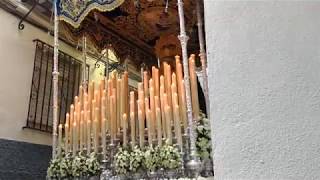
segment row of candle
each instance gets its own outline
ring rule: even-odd
[[[137,93],[128,91],[128,73],[125,71],[120,79],[114,71],[111,75],[109,79],[101,80],[96,87],[94,82],[90,83],[87,92],[80,86],[79,91],[79,95],[74,98],[74,104],[70,106],[70,111],[66,115],[66,121],[64,125],[64,150],[75,152],[86,150],[89,154],[92,150],[97,153],[101,151],[106,156],[107,135],[110,135],[110,143],[114,144],[116,140],[121,139],[123,146],[127,146],[130,139],[130,144],[143,147],[146,143],[150,145],[156,144],[161,146],[164,138],[171,144],[174,138],[181,149],[183,148],[182,135],[187,133],[186,101],[182,65],[180,61],[180,57],[176,55],[176,66],[174,73],[169,65],[163,62],[163,72],[160,76],[159,69],[152,67],[150,76],[146,70],[143,74],[143,82],[139,83]],[[194,55],[191,55],[189,61],[190,79],[192,98],[193,114],[196,120],[199,115],[199,107],[196,76],[195,71]],[[58,153],[60,153],[62,148],[62,134],[63,125],[59,124],[59,139]]]

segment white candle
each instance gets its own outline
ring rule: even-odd
[[[127,115],[125,114],[124,113],[122,117],[123,125],[123,145],[124,147],[127,146]]]
[[[131,126],[130,124],[131,132],[131,138],[132,146],[134,147],[136,143],[135,142],[135,127],[136,129],[135,124],[135,116],[134,112],[131,112],[130,115],[130,122]]]
[[[158,145],[161,146],[162,146],[162,135],[161,120],[161,115],[160,108],[156,108],[157,125],[157,135]]]
[[[141,149],[143,146],[144,148],[144,120],[142,118],[142,112],[140,111],[138,111],[139,127],[139,141]]]
[[[77,126],[75,121],[73,124],[73,145],[72,143],[73,147],[72,152],[73,152],[73,156],[75,156],[77,151],[77,143],[76,145],[77,139],[77,130],[76,132]]]

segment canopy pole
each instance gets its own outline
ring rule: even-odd
[[[200,8],[200,0],[197,0],[196,3],[197,18],[198,34],[200,50],[200,55],[199,55],[201,60],[203,77],[204,93],[206,106],[206,110],[208,118],[210,117],[210,108],[209,101],[208,84],[207,65],[206,50],[205,52],[204,42],[203,25],[203,21]]]
[[[187,42],[189,38],[186,34],[185,25],[184,13],[182,0],[178,0],[178,8],[180,24],[180,34],[178,37],[181,43],[182,51],[183,64],[184,74],[184,82],[186,95],[187,113],[189,130],[190,150],[190,160],[187,164],[188,168],[196,173],[197,173],[200,163],[198,158],[197,157],[197,152],[195,142],[196,141],[194,123],[192,112],[191,97],[190,88],[189,67],[188,63],[187,46]]]
[[[83,49],[82,47],[83,55],[83,83],[82,81],[83,85],[83,89],[85,89],[86,91],[87,87],[87,73],[86,68],[87,64],[86,59],[87,61],[87,45],[86,36],[84,33],[82,39]]]
[[[59,31],[59,22],[57,4],[57,0],[55,0],[54,3],[54,55],[53,59],[54,61],[53,66],[53,70],[52,75],[53,73],[53,130],[52,149],[52,157],[55,158],[56,156],[57,138],[58,114],[58,78],[59,76],[58,67],[59,39],[58,35]]]

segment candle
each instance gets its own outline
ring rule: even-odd
[[[77,148],[77,143],[76,145],[77,139],[77,131],[76,133],[77,126],[76,128],[77,125],[75,121],[73,124],[73,150],[72,148],[73,156],[77,155],[76,154]]]
[[[165,84],[165,86],[166,90],[165,88],[168,98],[168,103],[170,106],[172,102],[171,101],[171,69],[170,65],[167,65],[166,68],[167,76]]]
[[[87,121],[87,154],[89,155],[91,152],[91,121],[89,118]],[[90,111],[87,111],[87,118],[90,114]]]
[[[144,119],[142,119],[142,114],[141,110],[139,111],[138,111],[139,127],[139,141],[141,149],[143,146],[144,148]]]
[[[77,124],[77,134],[78,132],[77,136],[78,134],[78,140],[80,140],[79,136],[80,138],[80,125],[81,111],[81,104],[79,101],[76,106],[77,112],[77,116],[75,116],[76,118],[75,117]]]
[[[102,126],[101,134],[102,133],[101,137],[102,141],[101,144],[102,142],[102,152],[103,156],[102,159],[104,160],[106,157],[106,139],[105,135],[106,133],[106,129],[102,127],[105,127],[106,122],[106,118],[105,120],[104,116],[101,122]],[[105,107],[101,107],[104,109],[105,109]]]
[[[182,151],[183,146],[182,141],[181,127],[180,122],[179,110],[179,106],[177,105],[175,105],[174,108],[174,123],[175,137],[177,138],[177,142],[179,146],[181,151]]]
[[[147,124],[148,136],[148,142],[149,146],[152,146],[152,138],[153,140],[152,135],[153,137],[152,127],[151,112],[149,108],[146,115],[147,119],[146,117]]]
[[[129,103],[128,100],[129,91],[128,86],[129,86],[128,81],[128,73],[126,70],[123,75],[123,79],[124,89],[123,91],[124,95],[123,93],[124,100],[123,104],[124,108],[124,113],[128,114],[128,109],[129,111],[128,104]]]
[[[155,130],[156,126],[155,128],[156,116],[155,118],[156,114],[155,109],[154,94],[153,81],[154,80],[150,79],[149,83],[150,87],[149,85],[150,89],[149,87],[150,93],[150,106],[151,114],[150,118],[151,124],[150,129],[151,127],[151,131],[152,139],[156,134],[155,135]]]
[[[162,146],[162,136],[161,121],[161,115],[160,108],[156,108],[157,125],[157,135],[158,145],[161,146]]]
[[[65,131],[65,147],[66,155],[69,151],[69,120],[70,116],[68,112],[66,115]]]
[[[83,134],[84,129],[83,125],[84,117],[84,111],[81,111],[80,118],[80,134],[79,132],[80,136],[80,151],[83,151],[84,137],[83,136],[84,132]]]
[[[83,94],[83,89],[82,85],[80,85],[79,90],[79,99],[80,105],[83,105],[83,97],[84,99]],[[83,107],[80,106],[79,108],[81,109]]]
[[[159,81],[159,70],[156,68],[155,67],[154,74],[155,74],[153,79],[154,83],[154,87],[155,95],[159,97],[159,92],[160,94],[159,89],[160,88]]]
[[[121,99],[121,81],[119,78],[117,81],[117,87],[116,92],[117,90],[116,94],[117,94],[115,103],[116,105],[116,112],[117,112],[116,116],[117,120],[116,123],[117,121],[117,126],[116,133],[119,134],[121,126],[121,113],[120,108],[122,104],[122,103],[120,99]]]
[[[144,90],[144,94],[147,98],[148,94],[148,76],[147,71],[144,71],[144,77],[143,75],[144,79],[144,84],[143,82]]]
[[[98,142],[99,144],[98,139],[98,119],[99,109],[97,108],[95,108],[95,118],[93,122],[94,132],[94,152],[97,153],[98,153]]]
[[[195,71],[195,56],[193,53],[189,59],[189,64],[190,80],[192,103],[193,116],[197,121],[199,118],[199,107],[198,94],[197,79]]]
[[[145,98],[144,93],[144,91],[142,85],[142,83],[138,83],[138,97],[139,101],[141,104],[140,109],[142,112],[142,118],[145,119],[144,112],[145,112],[144,109],[144,96]],[[139,106],[139,103],[138,104]]]
[[[161,110],[162,124],[163,137],[166,138],[166,125],[165,114],[164,109],[165,111],[164,97],[163,97],[165,93],[164,90],[164,78],[162,75],[160,78],[160,105],[162,112]]]
[[[111,126],[111,144],[114,144],[114,142],[116,134],[116,114],[115,99],[115,95],[114,95],[109,99],[111,99],[110,104],[111,121],[110,119]],[[112,90],[115,91],[115,89]]]
[[[170,111],[171,111],[169,106],[167,105],[165,108],[166,122],[167,120],[166,125],[167,127],[166,128],[167,134],[166,132],[167,136],[167,139],[169,144],[171,145],[172,143],[172,139],[171,124],[171,116],[172,118]]]
[[[125,114],[124,113],[122,117],[123,125],[123,146],[126,147],[127,145],[127,115]]]
[[[62,124],[59,124],[58,130],[59,128],[58,133],[58,156],[62,155],[61,154],[62,146]]]
[[[132,145],[135,146],[135,127],[136,129],[135,124],[135,108],[134,104],[135,100],[134,91],[131,91],[130,94],[130,125],[131,139]]]
[[[135,142],[135,116],[134,112],[131,112],[130,115],[130,122],[131,134],[131,138],[132,146],[134,147],[136,143]]]
[[[78,119],[78,115],[75,111],[74,113],[74,120],[75,118],[74,125],[76,126],[73,126],[73,130],[74,134],[73,133],[74,137],[74,142],[73,142],[75,145],[75,150],[77,153],[79,146],[78,146],[79,144],[79,131],[78,127],[79,125],[77,121],[76,120]]]

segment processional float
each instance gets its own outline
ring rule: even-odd
[[[61,156],[63,150],[70,153],[74,156],[79,152],[89,153],[94,152],[100,155],[102,163],[111,163],[118,145],[127,146],[162,146],[163,143],[176,144],[181,153],[188,156],[185,163],[187,168],[192,171],[198,172],[200,163],[196,153],[195,136],[195,124],[199,118],[199,104],[197,88],[197,80],[195,70],[195,55],[191,55],[188,59],[187,50],[187,46],[188,36],[186,36],[183,7],[183,2],[178,0],[178,7],[180,23],[180,32],[179,39],[181,43],[182,51],[182,64],[180,61],[180,57],[176,55],[176,67],[175,72],[168,64],[163,63],[163,72],[153,66],[151,72],[143,71],[143,82],[138,83],[138,92],[133,91],[129,92],[128,77],[127,71],[121,75],[113,72],[110,77],[98,82],[91,82],[79,87],[79,95],[74,98],[74,103],[70,106],[70,110],[66,115],[66,123],[58,125],[57,107],[58,95],[58,32],[59,16],[69,17],[59,9],[62,1],[55,0],[54,37],[54,59],[53,84],[53,157]],[[206,106],[208,111],[208,99],[206,65],[205,53],[203,43],[203,34],[199,32],[200,44],[201,50],[200,55],[203,69],[205,85]],[[120,5],[124,1],[113,1],[116,3],[104,10],[110,10]],[[78,16],[73,19],[78,23],[81,22],[82,17]],[[202,33],[201,24],[198,24],[199,29]],[[201,21],[200,13],[198,13],[198,20]],[[81,10],[87,13],[87,10]],[[86,55],[84,51],[84,60]],[[85,45],[85,37],[83,41]]]

